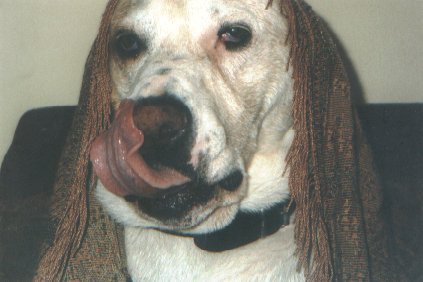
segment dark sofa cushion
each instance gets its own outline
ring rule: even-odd
[[[391,104],[389,105],[370,105],[359,109],[360,118],[373,152],[374,157],[384,192],[386,218],[390,226],[391,236],[394,240],[392,247],[397,258],[397,262],[406,273],[410,281],[423,281],[423,245],[421,241],[423,237],[423,104],[401,105]]]
[[[54,174],[65,140],[67,132],[70,128],[71,122],[75,107],[71,106],[65,107],[53,107],[37,109],[29,111],[23,115],[19,123],[11,145],[3,161],[0,174],[0,191],[8,195],[13,196],[26,197],[43,192],[47,192],[52,186],[54,179]]]
[[[359,108],[359,114],[363,128],[365,132],[372,149],[378,169],[382,176],[382,180],[385,185],[394,186],[407,184],[408,185],[423,187],[423,104],[402,105],[394,104],[387,105],[370,105]]]
[[[28,111],[22,117],[17,128],[11,145],[2,163],[0,174],[0,281],[30,281],[40,254],[42,241],[49,237],[52,232],[49,228],[49,219],[48,215],[50,203],[50,196],[61,151],[64,145],[67,132],[70,126],[75,107],[51,107]]]

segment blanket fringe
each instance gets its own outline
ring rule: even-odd
[[[86,64],[80,98],[71,129],[71,134],[67,140],[66,150],[62,156],[59,171],[55,185],[55,194],[60,195],[65,194],[62,201],[53,199],[52,217],[58,219],[58,227],[55,234],[53,243],[47,250],[40,262],[35,281],[57,281],[63,279],[69,259],[75,255],[82,243],[88,220],[88,191],[95,185],[95,178],[90,171],[89,154],[90,144],[97,135],[108,128],[110,124],[112,88],[108,68],[108,45],[109,29],[112,16],[118,2],[117,0],[113,0],[108,3],[106,10],[103,15],[98,35],[93,45]]]
[[[313,26],[312,19],[308,16],[310,7],[304,4],[300,5],[297,1],[282,1],[282,13],[287,18],[289,29],[287,40],[291,46],[290,53],[290,66],[293,70],[294,90],[294,95],[292,115],[294,120],[295,138],[286,159],[290,171],[289,183],[292,199],[296,202],[295,219],[295,238],[297,245],[297,252],[300,266],[304,268],[307,280],[316,281],[331,281],[333,277],[333,268],[328,235],[323,213],[324,209],[322,200],[320,175],[317,157],[316,139],[314,127],[315,122],[312,108],[313,104],[313,85],[311,69],[316,44],[314,40],[316,31]]]

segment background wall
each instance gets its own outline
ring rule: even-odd
[[[76,104],[85,60],[95,35],[106,0],[0,0],[0,161],[9,146],[19,117],[28,109],[42,106]],[[323,18],[328,22],[349,55],[361,83],[366,102],[371,103],[396,103],[423,102],[423,0],[310,0],[308,1]]]

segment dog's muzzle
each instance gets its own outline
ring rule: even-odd
[[[168,218],[181,216],[194,206],[205,203],[215,196],[219,188],[231,191],[235,190],[242,184],[243,176],[239,170],[234,171],[217,183],[207,183],[190,163],[194,137],[193,119],[188,107],[172,96],[164,95],[159,97],[146,98],[138,101],[126,100],[122,101],[115,118],[110,128],[95,139],[92,145],[90,155],[94,170],[106,189],[118,196],[124,197],[127,201],[138,203],[139,208],[156,217]]]

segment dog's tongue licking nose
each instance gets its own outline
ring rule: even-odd
[[[165,167],[158,169],[154,169],[148,166],[139,152],[144,142],[144,133],[136,127],[134,121],[133,116],[134,102],[127,100],[121,103],[116,118],[109,129],[96,138],[91,146],[90,157],[96,174],[107,189],[113,193],[119,196],[135,195],[143,197],[153,197],[166,189],[186,183],[191,180],[173,169]]]

